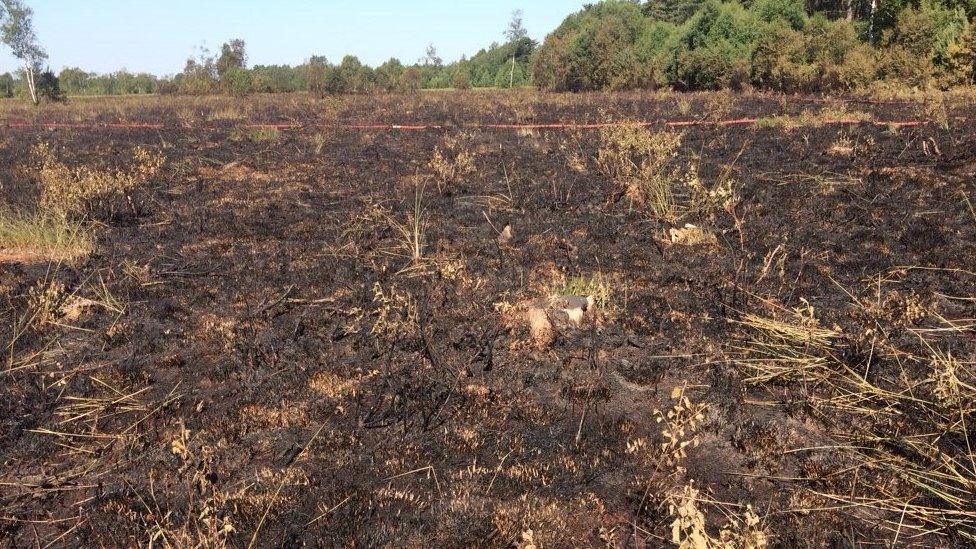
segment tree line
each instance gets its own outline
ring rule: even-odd
[[[133,73],[123,70],[108,74],[99,74],[68,66],[56,74],[40,67],[46,55],[31,62],[32,73],[57,84],[58,91],[54,98],[69,95],[104,95],[157,93],[198,95],[220,93],[237,95],[307,91],[318,95],[408,91],[436,88],[519,87],[530,85],[531,61],[539,43],[529,38],[523,25],[521,11],[515,11],[502,43],[495,42],[470,58],[463,57],[454,63],[444,63],[433,44],[428,45],[424,57],[412,64],[405,64],[395,57],[375,67],[363,63],[355,56],[347,55],[334,64],[322,56],[313,55],[302,65],[248,65],[246,42],[236,38],[223,44],[218,53],[202,48],[187,60],[182,71],[168,78],[145,73]],[[28,94],[27,70],[0,75],[0,98]],[[30,9],[20,4],[27,15],[26,25],[30,25]],[[21,0],[0,0],[3,4]]]
[[[239,38],[226,42],[217,53],[202,49],[187,61],[181,72],[167,78],[124,70],[101,75],[70,67],[56,74],[42,67],[47,57],[33,32],[30,9],[19,0],[0,0],[0,37],[24,64],[20,72],[0,74],[0,97],[23,95],[35,100],[70,95],[261,93],[309,92],[317,95],[404,92],[430,88],[513,87],[532,85],[548,91],[573,91],[672,88],[680,90],[737,89],[749,87],[787,92],[810,92],[860,89],[879,81],[915,87],[971,85],[976,75],[976,0],[603,0],[570,15],[540,44],[528,37],[520,10],[514,13],[503,42],[497,42],[470,57],[446,64],[431,43],[423,57],[410,65],[393,58],[373,68],[350,54],[335,62],[314,55],[301,65],[248,65],[246,43]]]
[[[976,41],[972,19],[976,12],[976,0],[769,0],[725,1],[654,0],[647,2],[607,0],[570,16],[547,38],[534,56],[533,82],[542,89],[562,91],[601,90],[670,87],[683,91],[751,87],[789,92],[805,92],[860,89],[880,80],[913,87],[969,85],[973,84]]]

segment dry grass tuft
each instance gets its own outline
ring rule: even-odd
[[[239,127],[235,128],[230,132],[229,139],[236,142],[247,141],[258,143],[269,143],[276,142],[281,136],[281,132],[277,127],[263,126],[257,126],[253,127]]]
[[[223,105],[215,108],[207,113],[206,120],[211,122],[216,121],[235,121],[244,119],[245,115],[239,107],[235,105]]]
[[[9,260],[30,261],[36,259],[65,261],[87,256],[94,249],[94,236],[84,222],[96,213],[112,213],[120,200],[129,198],[129,194],[139,185],[159,172],[164,162],[163,156],[141,147],[134,149],[132,155],[132,167],[126,170],[101,170],[85,166],[72,167],[59,160],[49,145],[41,142],[32,149],[32,159],[41,189],[38,211],[34,213],[21,213],[0,209],[0,254]]]
[[[751,374],[745,381],[755,385],[770,382],[817,381],[829,376],[833,370],[832,365],[839,361],[834,350],[834,343],[841,335],[837,330],[821,327],[812,306],[806,305],[790,310],[776,306],[770,306],[777,315],[770,317],[753,314],[745,314],[737,322],[746,329],[744,339],[735,347],[739,352],[738,364]]]
[[[311,146],[313,151],[316,156],[320,155],[324,149],[328,141],[325,135],[320,132],[315,134],[308,138],[308,141]]]
[[[429,217],[424,200],[425,187],[422,183],[414,186],[414,197],[412,207],[408,212],[404,221],[400,221],[386,214],[387,221],[392,229],[399,235],[399,246],[412,263],[408,268],[418,268],[425,259],[426,235],[429,225]]]
[[[858,317],[866,323],[856,334],[821,326],[809,304],[790,310],[764,302],[771,314],[744,314],[736,323],[745,329],[737,346],[735,363],[746,373],[745,383],[753,385],[802,383],[807,406],[826,422],[828,435],[836,442],[829,451],[855,465],[836,473],[836,488],[818,486],[811,494],[834,502],[863,519],[877,520],[897,540],[923,543],[937,535],[976,543],[976,456],[971,428],[976,418],[976,375],[970,362],[963,362],[931,340],[965,332],[972,328],[925,310],[915,299],[887,300],[898,305],[898,314],[881,314],[877,305],[860,301],[850,294]],[[917,334],[917,346],[891,335],[899,332]],[[936,319],[938,328],[913,328],[928,317]],[[857,349],[865,346],[870,350],[864,354]]]
[[[58,216],[41,213],[27,214],[15,213],[0,209],[0,260],[7,259],[29,261],[38,258],[46,260],[67,261],[86,256],[94,249],[94,236],[83,224],[70,221]]]
[[[429,165],[434,174],[439,182],[443,183],[456,182],[463,176],[472,173],[474,170],[473,157],[470,152],[464,151],[458,153],[449,159],[439,147],[435,147],[433,155]]]
[[[401,290],[395,284],[385,289],[379,283],[375,283],[373,289],[373,303],[375,307],[375,317],[371,331],[373,335],[382,336],[389,340],[394,340],[405,335],[415,335],[419,327],[418,322],[419,316],[418,303],[412,295]]]
[[[711,189],[700,180],[696,164],[676,161],[682,142],[681,134],[671,131],[653,132],[637,122],[606,127],[601,130],[601,144],[597,154],[596,164],[608,179],[618,185],[631,204],[660,220],[671,224],[690,215],[706,221],[713,220],[716,213],[723,210],[731,212],[739,202],[736,184],[731,175],[733,164],[726,167]]]
[[[446,186],[462,182],[464,177],[476,172],[475,155],[467,146],[469,139],[467,135],[462,134],[446,138],[441,145],[435,147],[428,166],[432,173],[440,191],[443,191]]]
[[[756,128],[775,128],[790,131],[803,128],[820,128],[830,123],[861,123],[873,121],[875,116],[866,112],[849,110],[844,106],[828,107],[816,112],[807,111],[797,115],[777,115],[759,118],[756,122]]]
[[[601,272],[590,276],[578,276],[568,277],[564,275],[557,278],[549,290],[549,297],[556,297],[569,295],[585,297],[592,296],[594,304],[602,311],[606,311],[612,306],[614,298],[614,289],[610,279]]]
[[[674,164],[681,142],[681,135],[671,131],[651,132],[638,123],[605,127],[601,132],[601,146],[598,152],[597,163],[602,172],[612,181],[622,186],[627,197],[637,206],[650,212],[653,216],[669,222],[675,221],[680,214],[675,184],[682,179],[681,172]]]

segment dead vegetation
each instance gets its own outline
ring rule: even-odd
[[[124,199],[139,185],[154,177],[162,167],[164,160],[163,156],[138,146],[132,153],[132,167],[128,169],[104,170],[85,166],[71,167],[58,159],[49,145],[41,142],[32,151],[41,191],[39,209],[44,213],[67,219],[87,216],[96,212],[110,215],[119,200]]]
[[[603,174],[622,189],[621,193],[630,201],[631,205],[645,212],[653,218],[673,226],[686,219],[699,220],[714,224],[716,214],[723,211],[733,214],[739,199],[731,173],[732,165],[726,167],[712,186],[702,183],[696,163],[678,158],[682,140],[681,134],[671,131],[653,131],[638,123],[626,123],[608,127],[601,130],[601,145],[597,153],[596,162]],[[714,236],[707,230],[686,222],[683,228],[672,227],[668,232],[670,243],[696,245],[714,243]]]
[[[31,165],[27,171],[36,174],[40,195],[37,206],[30,212],[16,212],[7,207],[0,207],[0,257],[25,262],[41,260],[72,261],[90,254],[94,247],[94,233],[90,222],[110,218],[128,202],[128,208],[133,208],[129,196],[140,185],[157,175],[164,161],[162,156],[146,148],[138,147],[132,151],[131,168],[112,170],[91,168],[87,166],[71,167],[59,160],[50,146],[40,142],[31,151]]]
[[[470,136],[463,133],[449,136],[443,140],[442,144],[434,147],[431,159],[428,166],[431,171],[440,191],[443,192],[448,186],[462,183],[463,179],[476,171],[475,158],[474,152],[469,149]]]
[[[603,173],[622,187],[625,195],[633,204],[648,210],[650,214],[667,222],[675,222],[681,214],[679,210],[678,184],[684,177],[681,167],[674,165],[682,137],[674,132],[652,132],[637,124],[608,127],[600,132],[603,144],[598,153],[597,163]]]
[[[864,320],[856,334],[822,326],[809,302],[790,311],[767,302],[765,308],[771,315],[744,314],[739,321],[745,337],[738,345],[737,364],[748,374],[744,381],[752,385],[801,385],[811,411],[839,426],[830,435],[838,445],[828,451],[842,455],[851,465],[839,474],[837,480],[859,477],[849,492],[810,488],[816,496],[866,512],[877,510],[889,513],[882,526],[907,543],[935,533],[976,542],[976,508],[969,497],[976,486],[976,462],[969,424],[976,413],[973,370],[960,365],[940,343],[966,329],[929,311],[916,300],[879,294],[877,303],[859,299],[848,293],[857,316]],[[909,332],[903,337],[895,337],[898,331]],[[934,320],[935,327],[922,327]]]

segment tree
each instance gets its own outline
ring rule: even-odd
[[[6,20],[0,27],[0,38],[11,50],[14,56],[23,62],[25,78],[32,102],[37,105],[39,101],[35,79],[35,75],[39,72],[42,62],[47,58],[47,54],[39,45],[33,27],[33,11],[19,0],[0,0],[3,8],[0,12],[3,16],[2,10],[6,12]]]
[[[307,65],[307,79],[308,91],[313,95],[320,98],[324,97],[326,93],[327,75],[329,65],[327,59],[323,56],[312,56]]]
[[[961,36],[967,24],[964,13],[960,10],[950,9],[932,4],[923,4],[919,9],[909,8],[902,10],[894,27],[886,31],[882,37],[881,43],[883,47],[882,62],[884,75],[889,78],[911,86],[925,87],[950,60],[949,46]]]
[[[702,2],[699,0],[649,0],[643,5],[643,10],[646,15],[656,20],[679,24],[683,23],[690,18],[701,6]]]
[[[329,66],[326,71],[325,85],[324,88],[325,93],[334,95],[347,93],[349,88],[349,84],[345,77],[347,75],[337,66]]]
[[[347,55],[342,60],[338,66],[334,68],[329,79],[327,89],[332,93],[368,93],[373,76],[373,71],[367,66],[363,65],[359,59],[355,56]]]
[[[0,74],[0,98],[8,98],[13,97],[14,89],[14,79],[12,75],[8,73]]]
[[[471,82],[470,75],[467,69],[463,67],[456,70],[452,80],[452,87],[458,90],[467,90],[471,88]]]
[[[513,11],[511,20],[505,34],[508,39],[509,43],[516,44],[529,35],[523,25],[523,11],[520,9]],[[509,81],[509,88],[513,87],[514,81],[517,48],[514,48],[511,60],[511,65]]]
[[[451,75],[449,71],[445,70],[442,58],[437,54],[437,50],[433,43],[429,43],[426,49],[424,57],[418,61],[418,68],[421,88],[441,88],[450,86]]]
[[[437,50],[433,43],[429,43],[427,47],[425,52],[425,56],[423,62],[425,66],[442,67],[443,61],[437,54]]]
[[[59,78],[49,69],[47,69],[37,75],[36,85],[37,95],[39,99],[44,98],[52,102],[60,102],[65,100],[65,96],[60,86]]]
[[[257,65],[247,70],[252,75],[252,91],[272,93],[283,93],[309,90],[314,95],[316,91],[310,90],[309,77],[313,71],[307,63],[294,68],[287,65]]]
[[[247,60],[246,51],[246,44],[244,40],[240,39],[234,39],[222,45],[220,55],[216,62],[217,76],[221,78],[231,69],[245,69]]]
[[[95,75],[86,72],[79,68],[65,67],[60,73],[58,77],[62,88],[69,93],[74,94],[79,94],[88,92],[88,88],[91,80]]]
[[[187,59],[183,72],[177,76],[177,83],[181,93],[196,95],[205,94],[213,92],[216,86],[216,74],[214,58],[206,47],[200,47],[199,60],[192,58]]]
[[[392,58],[375,69],[375,81],[377,89],[387,92],[395,91],[399,86],[401,77],[404,71],[402,63],[397,58]]]
[[[239,97],[243,97],[251,93],[253,86],[253,81],[251,73],[246,69],[238,67],[232,67],[224,72],[220,80],[220,85],[223,92],[232,95]]]
[[[409,92],[415,92],[419,90],[421,85],[421,75],[419,70],[416,67],[412,66],[406,68],[401,75],[399,86],[402,91]]]
[[[535,84],[541,89],[560,92],[573,90],[571,63],[574,57],[572,47],[575,36],[568,33],[559,34],[553,33],[545,41],[538,50],[534,59],[533,71]]]
[[[512,12],[512,17],[505,35],[509,42],[515,42],[524,38],[529,34],[523,25],[523,12],[520,8]]]
[[[949,61],[946,72],[951,84],[973,85],[976,74],[976,24],[970,24],[957,41],[950,46]],[[3,92],[1,83],[0,84],[0,96]]]

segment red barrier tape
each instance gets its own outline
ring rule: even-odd
[[[101,123],[97,124],[83,123],[34,123],[17,121],[19,122],[9,122],[0,124],[0,126],[11,128],[32,128],[55,129],[98,129],[102,128],[107,129],[161,129],[165,127],[165,124],[149,123]]]
[[[413,131],[440,130],[453,127],[472,129],[500,129],[531,130],[550,129],[589,130],[624,125],[623,121],[606,123],[551,123],[523,124],[477,123],[454,125],[344,124],[323,126],[349,130],[372,131]],[[50,122],[34,123],[22,121],[0,122],[0,127],[10,128],[71,129],[97,130],[102,129],[146,129],[159,130],[167,127],[160,123],[68,123]],[[743,118],[717,121],[691,120],[666,120],[637,122],[642,126],[686,127],[691,126],[723,126],[755,125],[761,119],[753,118]],[[847,125],[870,124],[880,126],[907,127],[923,125],[927,122],[923,120],[884,121],[869,121],[854,119],[833,119],[820,122],[826,125]],[[255,123],[244,125],[248,128],[288,130],[316,126],[312,124],[286,123]]]

